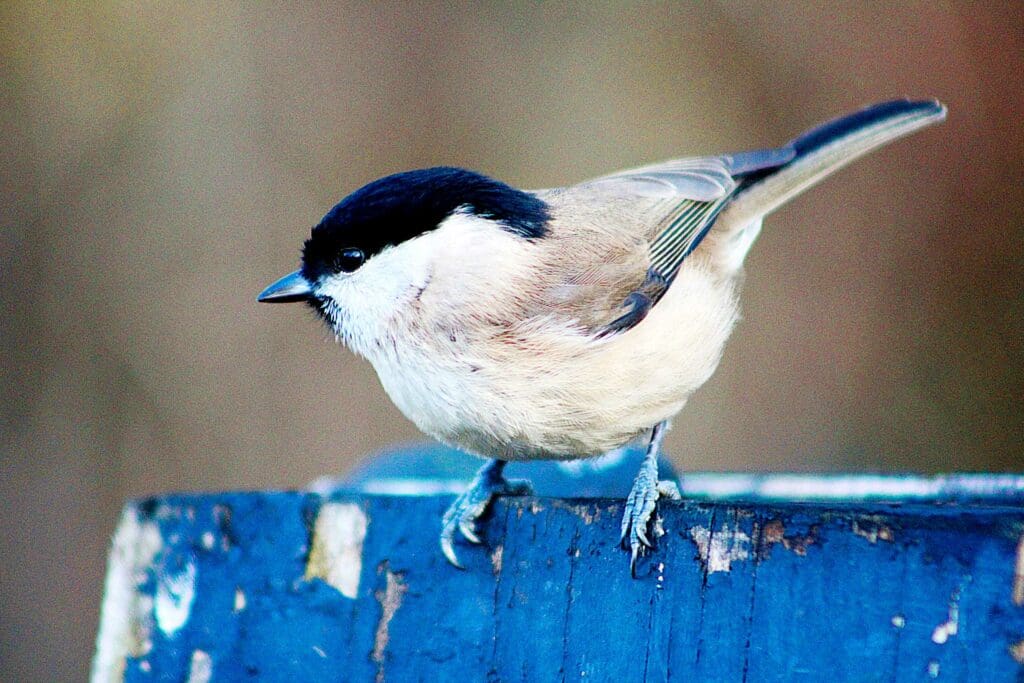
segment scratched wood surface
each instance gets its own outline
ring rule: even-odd
[[[786,502],[757,496],[675,503],[662,506],[665,534],[631,580],[626,555],[616,545],[622,502],[615,499],[516,498],[499,500],[483,527],[487,547],[459,546],[466,572],[449,567],[437,548],[438,523],[451,496],[394,496],[347,493],[261,493],[164,496],[128,504],[114,537],[93,680],[442,681],[699,681],[879,680],[1015,681],[1024,678],[1024,504],[1017,495],[949,496],[942,502]]]

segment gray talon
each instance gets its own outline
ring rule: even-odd
[[[661,423],[654,428],[645,457],[627,500],[621,526],[620,544],[631,551],[630,568],[631,575],[635,578],[637,559],[653,546],[651,538],[655,539],[664,534],[660,520],[655,514],[657,501],[662,497],[678,500],[681,496],[675,481],[658,481],[657,458],[666,427],[665,423]],[[649,526],[652,534],[648,535]]]
[[[441,549],[448,561],[455,567],[459,569],[463,569],[465,568],[459,561],[454,551],[452,534],[447,533],[447,528],[442,534],[440,540]]]
[[[465,568],[458,560],[454,547],[456,530],[471,544],[482,544],[481,539],[476,528],[476,521],[484,515],[495,495],[527,495],[533,492],[528,482],[521,480],[508,481],[502,475],[502,471],[507,462],[499,460],[491,460],[481,468],[468,489],[458,496],[443,516],[440,543],[443,554],[452,565],[460,569]]]
[[[475,522],[467,518],[463,518],[459,523],[459,529],[462,535],[472,544],[480,544],[481,541],[475,530],[474,526]]]

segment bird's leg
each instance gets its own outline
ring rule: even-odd
[[[526,480],[506,480],[502,473],[507,461],[494,459],[487,462],[478,472],[468,489],[456,498],[443,516],[440,543],[442,551],[451,564],[460,569],[464,567],[459,563],[453,546],[457,529],[470,542],[476,544],[482,543],[475,529],[476,521],[484,514],[495,495],[529,495],[533,491]]]
[[[676,483],[668,480],[659,481],[657,459],[667,427],[667,422],[661,422],[653,428],[646,454],[627,500],[621,527],[620,543],[631,550],[630,572],[634,577],[637,558],[647,548],[654,547],[648,535],[648,527],[651,526],[655,538],[664,533],[657,518],[651,524],[657,501],[662,496],[677,500],[681,497]]]

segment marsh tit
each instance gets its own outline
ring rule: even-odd
[[[814,128],[780,148],[673,160],[608,175],[565,188],[523,191],[472,171],[446,167],[409,171],[376,180],[347,196],[323,217],[304,244],[300,269],[270,285],[257,298],[263,302],[305,302],[326,322],[338,340],[371,362],[391,400],[426,434],[488,460],[467,491],[458,496],[443,518],[440,546],[453,565],[460,566],[453,548],[457,533],[479,544],[475,524],[495,494],[526,492],[526,485],[502,477],[507,460],[590,458],[646,436],[647,452],[627,500],[620,541],[631,551],[630,570],[658,532],[655,505],[661,496],[679,496],[672,484],[658,480],[657,455],[668,424],[715,369],[738,316],[737,287],[744,259],[760,230],[765,215],[852,160],[899,137],[945,118],[940,102],[899,100],[878,104]]]

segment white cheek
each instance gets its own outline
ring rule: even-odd
[[[433,248],[426,239],[414,239],[395,247],[388,248],[373,257],[355,272],[328,276],[320,280],[317,287],[318,292],[333,299],[340,311],[335,331],[353,350],[367,356],[375,344],[384,337],[396,314],[419,295],[430,280]]]

